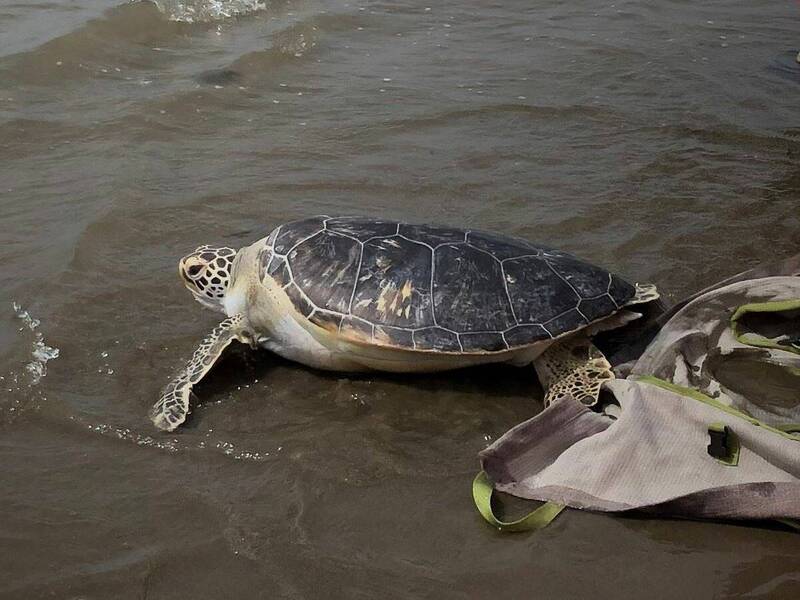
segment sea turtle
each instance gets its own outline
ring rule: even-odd
[[[374,218],[316,216],[278,226],[267,237],[237,251],[226,247],[201,246],[179,261],[179,273],[186,287],[203,306],[224,313],[227,317],[206,337],[183,370],[169,383],[149,415],[157,427],[172,431],[188,417],[190,392],[233,340],[270,350],[287,358],[315,368],[342,371],[430,372],[501,361],[521,366],[534,364],[550,401],[569,393],[590,405],[596,400],[601,382],[613,377],[609,364],[586,337],[600,330],[616,327],[639,315],[622,307],[655,299],[658,295],[652,285],[632,285],[619,277],[566,253],[518,239],[476,230],[410,224]]]

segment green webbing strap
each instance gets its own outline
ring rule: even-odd
[[[489,524],[504,532],[519,532],[539,530],[547,526],[566,507],[549,501],[519,520],[508,522],[500,521],[494,514],[491,507],[491,500],[494,488],[485,471],[481,471],[474,479],[472,488],[475,505],[482,516]]]
[[[776,428],[787,433],[800,433],[800,423],[785,423],[783,424],[779,424],[775,425]]]
[[[654,385],[692,399],[697,400],[729,414],[742,419],[754,425],[781,436],[796,441],[800,441],[800,435],[794,434],[794,425],[784,425],[781,427],[774,427],[766,424],[736,409],[708,396],[697,390],[674,384],[650,375],[634,377],[636,381],[647,383]]]
[[[774,349],[778,349],[797,354],[800,354],[800,349],[792,345],[784,345],[754,333],[740,333],[739,328],[739,320],[745,315],[749,313],[759,313],[782,312],[800,309],[800,299],[792,299],[794,300],[774,301],[746,304],[738,307],[731,318],[731,325],[734,336],[741,343],[752,346]]]

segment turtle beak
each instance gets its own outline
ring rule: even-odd
[[[192,282],[188,276],[186,272],[183,259],[181,259],[178,264],[178,271],[181,278],[186,286],[188,287],[192,285]]]
[[[191,292],[193,296],[197,297],[201,295],[194,280],[190,278],[187,272],[185,261],[185,259],[179,262],[178,269],[179,274],[182,281],[186,289]]]

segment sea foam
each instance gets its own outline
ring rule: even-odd
[[[246,15],[266,9],[266,0],[151,0],[170,20],[189,23],[201,22],[212,22],[219,21],[233,17]]]
[[[43,335],[38,329],[40,321],[32,317],[28,311],[23,309],[18,303],[13,302],[12,305],[16,315],[30,331],[34,333],[34,339],[32,343],[31,352],[32,360],[26,364],[25,369],[30,375],[30,385],[37,385],[46,374],[48,370],[46,366],[48,361],[58,358],[60,351],[58,348],[48,346],[45,342]]]

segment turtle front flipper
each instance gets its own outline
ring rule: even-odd
[[[252,338],[245,329],[245,318],[238,314],[222,321],[201,343],[188,363],[164,389],[160,398],[148,414],[157,428],[171,432],[184,422],[189,412],[189,402],[191,389],[205,376],[228,345],[236,339],[244,343],[254,344]]]
[[[533,363],[545,392],[544,403],[545,407],[569,395],[587,406],[592,406],[598,402],[601,387],[604,382],[615,378],[611,365],[599,349],[594,346],[589,339],[581,335],[574,335],[554,343],[539,357]]]

